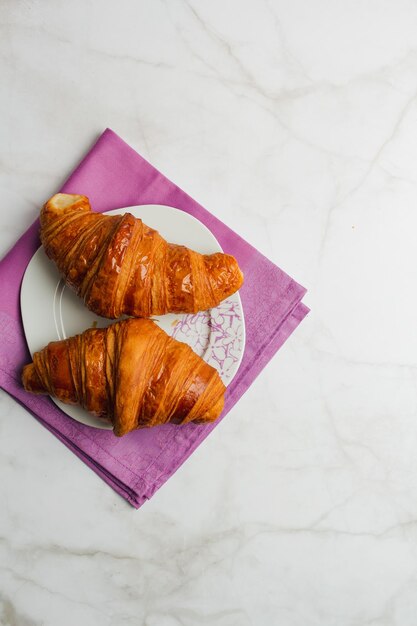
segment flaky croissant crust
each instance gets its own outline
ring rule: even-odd
[[[244,279],[234,256],[221,253],[202,255],[184,246],[169,243],[157,232],[129,213],[113,216],[92,212],[88,198],[82,195],[56,194],[44,206],[41,212],[41,239],[47,255],[54,261],[67,282],[84,301],[88,308],[99,315],[115,319],[125,315],[145,317],[173,312],[193,313],[213,307],[239,289]]]
[[[199,423],[210,422],[218,418],[223,408],[225,387],[216,370],[199,357],[189,346],[170,337],[151,320],[141,319],[129,319],[113,324],[105,329],[89,329],[79,335],[60,341],[52,342],[42,350],[34,354],[32,363],[25,366],[22,374],[23,388],[32,393],[53,395],[65,403],[78,404],[94,415],[111,420],[116,435],[120,436],[138,428],[150,427],[166,423],[182,424],[194,421]]]

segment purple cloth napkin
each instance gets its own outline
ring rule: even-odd
[[[211,230],[224,250],[236,257],[246,278],[240,293],[244,310],[246,329],[246,345],[243,359],[237,374],[227,390],[222,420],[309,311],[301,301],[306,290],[297,283],[165,177],[108,128],[66,182],[61,191],[89,196],[94,211],[101,212],[121,207],[145,204],[163,204],[176,207],[196,217]],[[135,431],[120,439],[115,437],[111,431],[95,429],[78,423],[61,412],[48,397],[30,395],[23,390],[20,379],[22,366],[31,360],[27,347],[21,320],[19,297],[22,278],[29,261],[39,245],[37,221],[25,233],[0,263],[0,385],[27,409],[121,495],[138,509],[172,475],[219,422],[205,426],[190,424],[180,427],[168,425],[146,430]]]

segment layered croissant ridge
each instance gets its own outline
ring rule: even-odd
[[[129,319],[114,324],[104,329],[88,329],[81,334],[61,341],[51,342],[42,350],[33,354],[33,362],[24,367],[22,378],[24,389],[35,394],[49,394],[68,404],[78,404],[94,415],[111,420],[116,435],[121,436],[135,429],[154,426],[168,422],[181,424],[193,421],[198,423],[211,422],[218,418],[223,408],[225,387],[216,370],[199,357],[190,347],[170,337],[151,320],[141,319]]]
[[[173,312],[193,313],[212,308],[239,289],[244,279],[234,256],[221,253],[203,255],[184,246],[169,243],[157,232],[129,213],[112,216],[92,212],[88,198],[82,195],[56,194],[44,206],[41,212],[41,239],[47,254],[54,261],[66,280],[84,300],[89,309],[102,316],[115,319],[124,314],[145,317]]]

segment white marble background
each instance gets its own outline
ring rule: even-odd
[[[224,422],[175,476],[138,512],[133,510],[5,393],[0,394],[0,623],[4,626],[365,626],[415,626],[417,619],[417,346],[416,320],[417,250],[417,4],[416,0],[124,0],[117,2],[97,0],[2,0],[0,7],[0,254],[4,253],[32,221],[42,202],[56,189],[99,133],[108,125],[201,202],[309,288],[311,314]]]

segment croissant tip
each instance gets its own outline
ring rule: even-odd
[[[39,394],[45,393],[44,387],[36,371],[34,363],[32,363],[25,365],[22,372],[22,383],[25,390],[32,393]]]
[[[243,285],[244,281],[244,275],[239,266],[236,260],[236,277],[237,291]]]
[[[243,283],[244,277],[242,272],[235,257],[231,255],[223,253],[216,253],[205,257],[206,266],[209,272],[212,285],[215,294],[219,302],[230,296],[234,293],[239,290]]]
[[[124,429],[119,425],[114,425],[113,429],[113,433],[115,436],[119,438],[123,436],[129,432],[129,430]]]
[[[50,198],[45,204],[44,207],[46,210],[63,211],[69,208],[84,206],[89,206],[89,198],[83,195],[75,194],[57,193]]]
[[[232,255],[227,255],[229,258],[229,264],[230,262],[229,271],[230,273],[228,282],[229,282],[229,295],[231,295],[240,289],[244,281],[244,277],[243,273],[240,268],[236,259]]]

